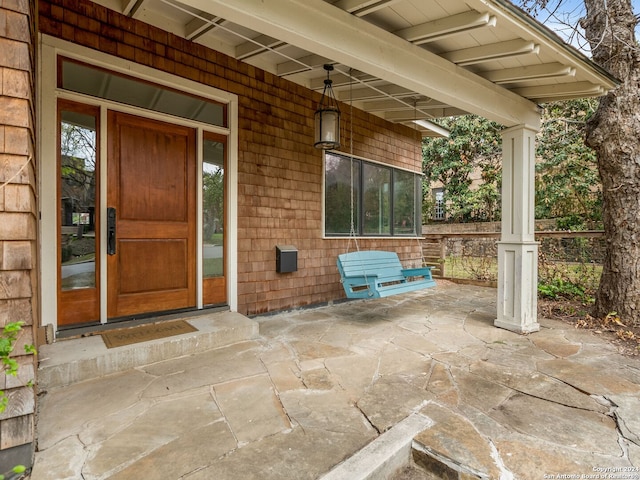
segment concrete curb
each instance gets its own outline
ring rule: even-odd
[[[414,413],[403,420],[386,432],[381,435],[357,453],[335,467],[319,479],[323,480],[385,480],[410,462],[413,438],[422,431],[432,426],[434,422],[430,418],[418,413]]]

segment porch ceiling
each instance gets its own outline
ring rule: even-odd
[[[391,121],[413,125],[416,119],[424,136],[443,133],[429,121],[442,117],[470,113],[478,114],[508,126],[527,124],[536,128],[539,121],[537,104],[549,101],[602,95],[616,85],[615,79],[506,0],[233,0],[96,0],[102,5],[216,50],[312,89],[322,91],[326,63],[334,64],[333,83],[338,99]]]

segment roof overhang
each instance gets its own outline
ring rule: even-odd
[[[506,0],[233,0],[98,0],[104,5],[316,90],[322,90],[325,73],[321,66],[326,63],[334,64],[334,89],[339,99],[388,120],[416,126],[426,135],[441,135],[431,120],[471,112],[507,126],[524,125],[537,129],[540,121],[538,104],[554,100],[601,96],[617,85],[614,78],[572,47]]]

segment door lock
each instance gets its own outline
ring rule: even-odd
[[[107,255],[114,255],[116,252],[116,209],[112,207],[107,207]]]

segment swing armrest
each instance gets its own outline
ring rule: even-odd
[[[373,272],[372,274],[362,275],[358,275],[342,276],[342,282],[353,285],[364,284],[371,284],[373,280],[374,280],[379,276]]]
[[[404,277],[424,277],[430,279],[432,278],[432,267],[419,267],[417,268],[412,268],[402,269],[402,273]]]

